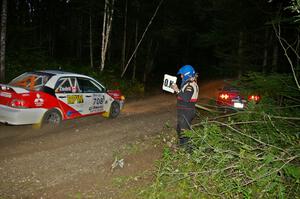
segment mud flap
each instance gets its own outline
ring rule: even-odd
[[[35,129],[41,129],[42,125],[42,123],[40,121],[39,123],[33,124],[32,123],[32,128]]]
[[[34,124],[32,124],[32,128],[35,129],[41,129],[42,125],[42,117],[39,122]]]
[[[106,118],[109,118],[110,114],[110,112],[105,112],[101,114],[103,115],[102,116]]]

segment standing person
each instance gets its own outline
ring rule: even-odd
[[[191,146],[189,143],[189,138],[183,135],[184,130],[190,130],[191,128],[191,123],[194,118],[196,115],[195,105],[198,98],[199,90],[197,83],[197,77],[196,73],[194,69],[191,65],[184,65],[184,66],[180,68],[177,74],[178,75],[180,75],[181,79],[182,79],[180,88],[180,90],[176,84],[173,84],[171,88],[177,93],[177,107],[176,105],[177,113],[177,132],[179,140],[179,145],[185,147],[189,150],[191,150]]]

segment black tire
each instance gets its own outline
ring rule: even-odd
[[[56,127],[60,125],[62,120],[62,116],[60,112],[56,109],[52,109],[48,111],[44,114],[42,121],[42,125],[43,129],[45,127]]]
[[[115,102],[112,102],[110,109],[109,118],[116,118],[120,113],[120,106],[118,102],[114,101]]]

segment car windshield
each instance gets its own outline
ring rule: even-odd
[[[21,87],[28,90],[32,90],[37,91],[39,90],[46,84],[50,77],[50,75],[45,73],[24,73],[11,81],[9,84],[9,85],[14,86]]]

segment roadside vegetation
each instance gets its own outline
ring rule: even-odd
[[[185,132],[191,138],[193,150],[190,154],[183,149],[172,146],[165,146],[161,160],[157,162],[157,169],[154,180],[150,186],[139,193],[143,198],[299,198],[300,194],[300,104],[300,93],[293,81],[293,76],[274,74],[268,76],[256,73],[252,73],[242,78],[238,83],[241,87],[245,87],[244,92],[257,91],[263,96],[259,104],[248,104],[246,111],[233,111],[225,115],[210,115],[193,125],[193,130]]]
[[[7,78],[7,82],[11,81],[12,79],[25,72],[33,71],[46,70],[59,70],[83,74],[90,76],[96,79],[104,85],[108,89],[120,89],[125,96],[140,96],[144,95],[145,85],[141,81],[134,79],[129,80],[121,77],[120,75],[121,73],[118,66],[114,65],[110,66],[110,70],[106,70],[100,73],[100,72],[85,65],[81,65],[75,62],[63,62],[65,61],[58,62],[46,56],[42,53],[37,53],[31,54],[27,52],[23,52],[21,53],[12,55],[8,57]]]

